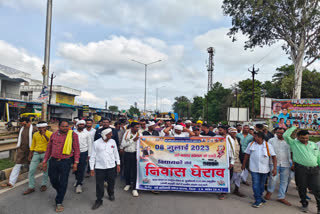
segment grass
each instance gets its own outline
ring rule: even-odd
[[[14,162],[7,158],[5,159],[0,159],[0,170],[6,169],[14,166]]]

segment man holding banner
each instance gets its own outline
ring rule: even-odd
[[[131,187],[133,189],[131,194],[135,197],[138,197],[139,195],[137,190],[136,189],[137,167],[137,158],[136,160],[137,154],[137,142],[139,138],[140,134],[139,133],[139,123],[135,122],[132,122],[130,126],[131,126],[130,130],[127,131],[124,135],[120,148],[124,150],[124,155],[125,173],[126,185],[124,189],[125,191],[129,191]],[[131,186],[131,181],[133,181],[132,185]]]

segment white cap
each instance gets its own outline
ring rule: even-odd
[[[190,120],[186,120],[185,123],[185,124],[189,123],[192,123],[192,121]]]
[[[249,129],[253,129],[254,131],[254,126],[250,126]]]
[[[85,120],[79,120],[80,121],[77,121],[76,125],[79,126],[77,125],[84,124],[85,125],[86,124]]]
[[[112,129],[110,128],[106,128],[108,129],[103,130],[101,133],[102,138],[105,140],[106,139],[106,135],[107,135],[112,132]]]
[[[147,127],[152,126],[156,125],[155,124],[155,122],[151,121],[149,121],[148,124],[146,124]]]
[[[237,131],[237,129],[233,127],[230,127],[228,130],[229,133],[233,133],[232,132],[236,133]]]
[[[173,129],[183,131],[183,126],[181,125],[177,125],[173,127],[175,128]]]

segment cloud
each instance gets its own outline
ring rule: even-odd
[[[213,77],[215,81],[223,82],[225,86],[229,86],[236,82],[250,77],[250,73],[248,72],[248,68],[255,64],[260,70],[257,77],[260,80],[271,79],[273,73],[275,72],[276,68],[290,62],[281,48],[281,41],[270,47],[266,46],[262,48],[258,47],[253,50],[244,50],[244,43],[247,39],[246,35],[238,34],[236,42],[232,42],[232,39],[227,36],[229,29],[227,28],[218,28],[209,31],[204,34],[196,36],[193,42],[196,48],[200,50],[206,50],[209,47],[214,47],[215,51],[214,58],[214,68]],[[208,54],[203,51],[203,54],[206,54],[208,59]],[[269,74],[267,75],[259,75],[260,74]]]
[[[88,1],[84,0],[73,0],[71,5],[69,1],[53,1],[53,14],[62,19],[71,18],[86,24],[100,24],[114,27],[121,26],[134,26],[134,28],[143,29],[147,29],[154,28],[156,22],[156,26],[172,31],[178,31],[177,26],[181,26],[191,19],[202,17],[215,22],[223,18],[222,9],[221,11],[222,0],[186,0],[182,1],[164,0],[151,0],[147,1],[141,0],[130,1],[126,0],[92,0]],[[44,12],[46,11],[46,1],[40,0],[0,0],[0,5],[18,9],[30,8],[40,10]]]
[[[90,106],[97,107],[104,107],[105,103],[105,100],[101,99],[103,98],[98,97],[94,94],[90,92],[86,91],[82,91],[80,96],[78,97],[76,97],[76,102],[80,104],[89,104]]]
[[[42,74],[41,76],[43,62],[42,61],[39,57],[33,55],[26,50],[22,48],[18,48],[9,43],[5,42],[7,41],[0,40],[0,64],[1,64],[20,70],[31,74],[33,78],[38,79],[42,79]]]

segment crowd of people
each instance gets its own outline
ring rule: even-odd
[[[107,118],[102,119],[97,126],[93,129],[93,121],[89,119],[83,120],[75,119],[71,127],[68,121],[63,120],[59,121],[59,130],[53,133],[47,129],[48,125],[45,121],[38,122],[35,130],[28,118],[20,118],[21,127],[18,138],[16,162],[9,179],[2,187],[11,187],[15,185],[22,165],[30,163],[29,170],[29,182],[28,189],[22,194],[27,195],[35,192],[35,174],[38,164],[42,164],[43,175],[40,191],[47,191],[49,176],[52,187],[58,192],[55,199],[56,205],[56,212],[64,212],[63,202],[67,189],[71,169],[75,177],[75,192],[79,194],[83,192],[82,188],[84,177],[95,176],[96,184],[96,200],[91,209],[97,209],[103,204],[104,190],[106,186],[110,202],[115,200],[114,187],[117,173],[123,173],[125,180],[124,191],[131,190],[134,197],[140,196],[136,188],[137,170],[137,142],[141,136],[180,137],[212,137],[216,136],[225,137],[229,160],[230,183],[235,185],[233,193],[240,197],[246,197],[240,190],[241,184],[249,185],[247,176],[251,173],[253,194],[255,200],[251,207],[258,208],[271,199],[279,179],[280,183],[277,200],[287,206],[291,206],[290,202],[286,200],[286,194],[290,181],[294,178],[302,206],[301,211],[308,212],[308,191],[314,195],[318,206],[318,213],[320,213],[320,181],[319,171],[320,157],[319,148],[316,143],[309,141],[309,134],[307,130],[298,130],[296,124],[289,128],[277,127],[269,131],[267,124],[257,124],[253,126],[237,124],[234,128],[223,124],[210,125],[200,120],[196,121],[187,120],[183,121],[167,120],[120,120],[111,125],[111,121]],[[221,200],[226,199],[226,194],[222,193],[217,196]],[[145,154],[149,155],[150,150],[146,149]],[[265,188],[267,191],[264,196]]]

